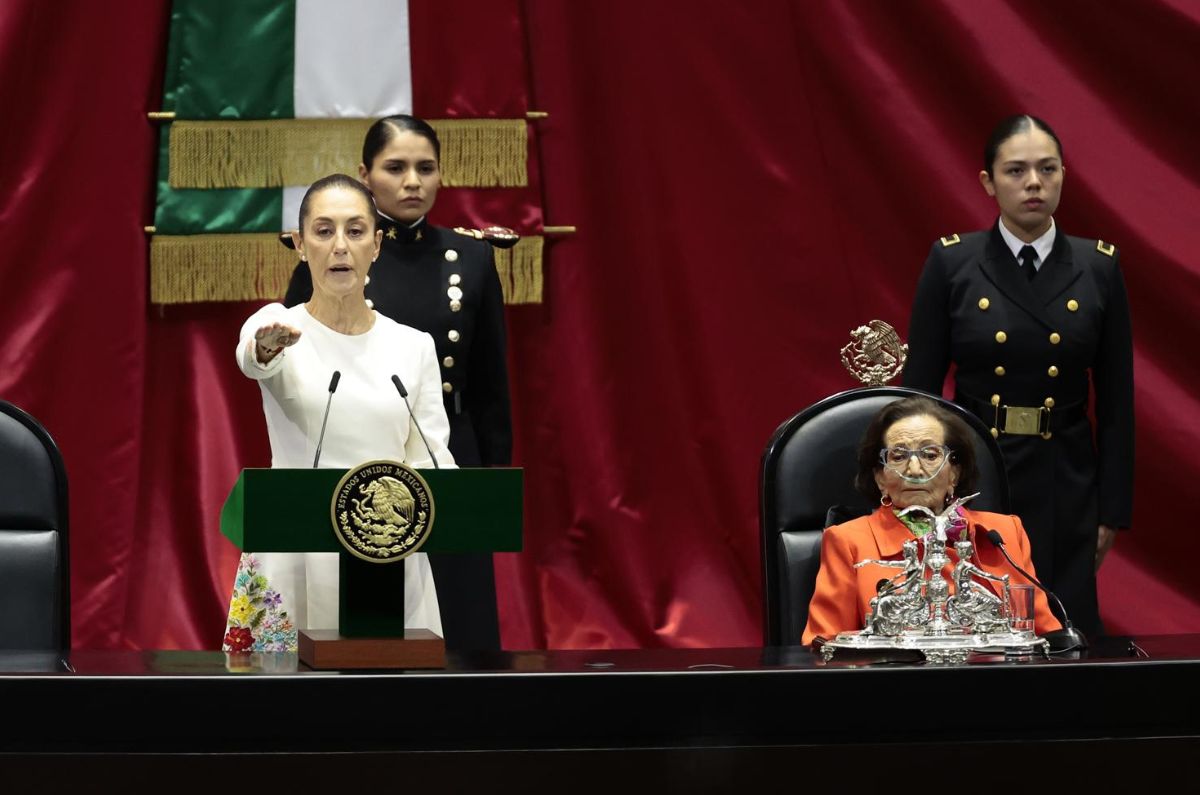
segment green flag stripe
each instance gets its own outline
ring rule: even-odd
[[[167,235],[184,235],[214,233],[263,232],[276,232],[280,231],[283,206],[281,189],[220,189],[216,190],[184,189],[170,191],[167,196],[161,197],[155,223],[156,233]]]
[[[176,119],[256,119],[291,118],[294,114],[293,88],[295,1],[259,0],[176,0],[173,7],[171,39],[178,39],[176,61],[168,60],[169,74],[164,94],[173,95]]]
[[[166,235],[183,235],[213,233],[276,232],[280,231],[284,192],[279,188],[253,189],[172,189],[168,183],[169,125],[165,125],[160,132],[159,169],[155,221],[156,233]]]
[[[180,40],[182,36],[183,27],[179,22],[180,11],[177,6],[172,11],[165,61],[163,102],[160,111],[174,111],[176,103],[176,91],[178,84],[178,78],[180,55]]]

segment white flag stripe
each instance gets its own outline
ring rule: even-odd
[[[412,113],[412,88],[407,1],[400,0],[296,0],[295,24],[294,111],[296,118],[373,118],[400,113]],[[296,229],[300,202],[308,186],[283,188],[281,229]]]
[[[282,189],[282,208],[281,229],[285,231],[298,228],[298,220],[299,208],[308,186],[299,187],[286,187]]]
[[[411,74],[407,1],[400,0],[296,0],[295,27],[294,110],[296,118],[356,117],[370,118],[412,111]]]

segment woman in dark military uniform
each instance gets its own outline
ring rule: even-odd
[[[371,269],[365,293],[369,303],[385,316],[433,335],[441,368],[445,406],[450,423],[450,450],[459,467],[508,466],[511,462],[512,437],[502,291],[489,243],[426,223],[440,186],[440,143],[433,128],[418,118],[401,115],[378,120],[367,132],[358,173],[375,198],[383,240],[380,256]],[[449,649],[500,649],[492,555],[430,554],[446,640]],[[289,307],[307,300],[312,290],[309,270],[301,265],[294,271],[284,302]]]
[[[910,324],[910,355],[902,383],[939,395],[950,364],[955,364],[955,401],[984,420],[998,439],[1010,479],[1014,512],[1021,517],[1031,538],[1032,556],[1039,579],[1062,599],[1074,624],[1091,635],[1101,631],[1094,576],[1118,529],[1129,527],[1132,507],[1134,425],[1131,322],[1116,246],[1102,241],[1067,236],[1056,229],[1053,219],[1065,172],[1060,141],[1046,123],[1031,116],[1015,116],[1000,122],[987,144],[980,182],[1000,207],[1000,220],[989,230],[946,237],[934,243],[917,287]],[[1088,417],[1089,374],[1095,397],[1095,435]]]

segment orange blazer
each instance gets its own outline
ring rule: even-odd
[[[863,559],[902,560],[902,543],[913,537],[911,531],[896,517],[890,507],[881,507],[871,514],[827,529],[823,535],[820,567],[802,642],[809,645],[816,636],[831,638],[841,632],[862,629],[870,600],[875,596],[878,580],[895,576],[900,570],[873,565],[855,569],[854,564]],[[1006,548],[1018,566],[1036,577],[1031,559],[1029,542],[1019,518],[1015,516],[966,510],[965,514],[975,543],[974,530],[975,524],[998,531],[1004,539]],[[998,575],[1010,574],[1012,584],[1027,584],[1027,580],[1009,564],[1000,551],[981,535],[975,547],[974,562],[982,569]],[[1041,634],[1061,628],[1061,623],[1051,614],[1045,594],[1035,587],[1035,632]],[[943,573],[949,578],[957,558],[952,548],[947,551],[951,561]]]

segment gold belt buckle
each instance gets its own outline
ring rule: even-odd
[[[1033,407],[1005,406],[1005,416],[1004,433],[1018,435],[1037,435],[1042,433],[1041,422],[1042,415],[1045,411],[1044,407]]]

